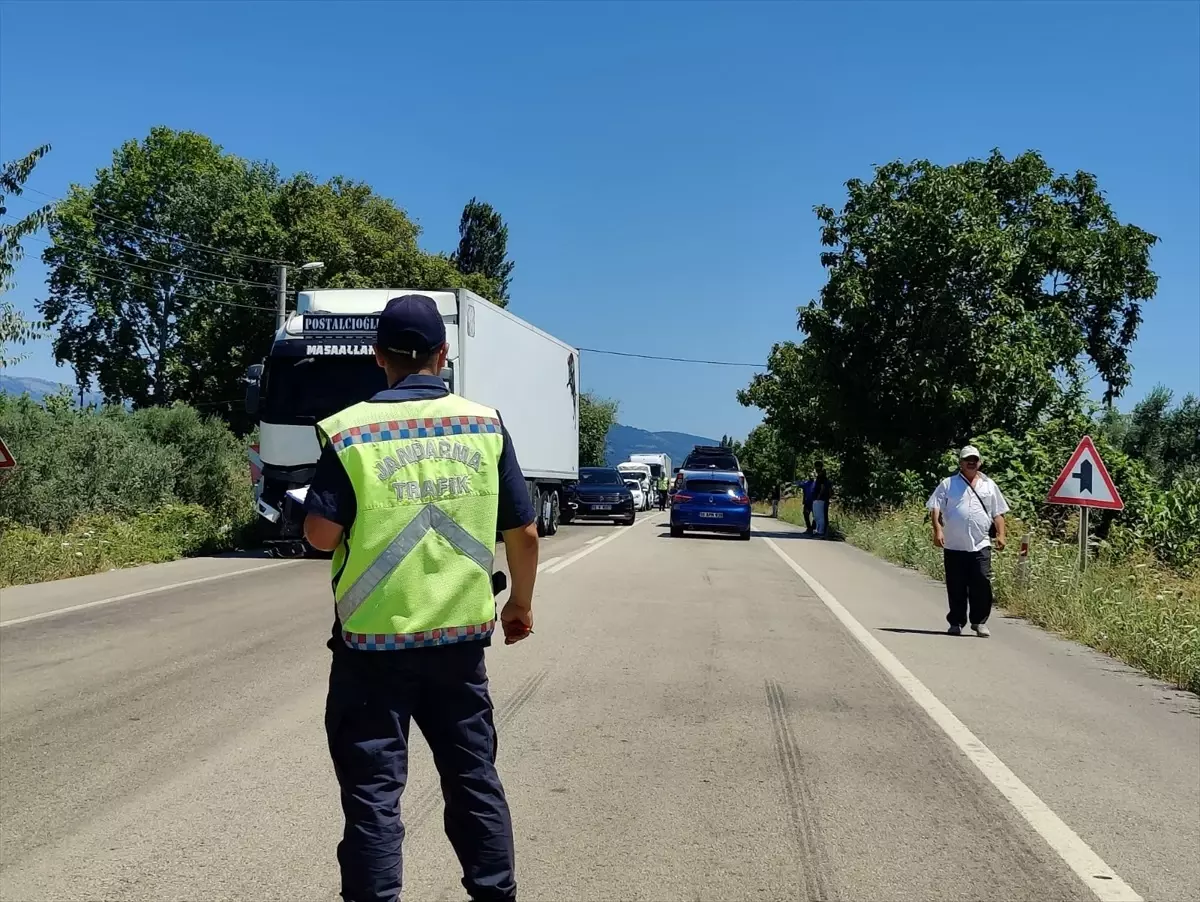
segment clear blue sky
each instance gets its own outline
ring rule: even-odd
[[[589,4],[39,3],[0,7],[0,157],[11,158],[42,142],[54,144],[31,184],[55,195],[108,163],[113,147],[160,124],[203,132],[238,154],[326,177],[340,173],[367,181],[422,223],[427,250],[452,250],[462,204],[474,194],[498,207],[510,225],[514,312],[572,343],[588,347],[760,362],[774,341],[795,338],[796,307],[815,295],[823,281],[813,204],[839,205],[850,177],[870,178],[872,164],[921,157],[948,164],[998,147],[1007,154],[1037,148],[1056,169],[1095,172],[1120,217],[1161,236],[1152,261],[1161,278],[1134,352],[1135,376],[1125,407],[1159,381],[1180,393],[1200,387],[1200,10],[1196,3],[930,4],[885,3]],[[760,418],[734,400],[750,370],[584,356],[582,387],[620,400],[622,422],[645,428],[743,436]],[[27,309],[43,290],[38,244],[30,243],[13,297]],[[15,373],[71,381],[41,343]]]

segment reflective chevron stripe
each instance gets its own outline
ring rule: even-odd
[[[379,585],[417,546],[428,531],[433,530],[490,575],[493,563],[493,553],[444,512],[431,503],[424,506],[416,516],[359,576],[337,603],[337,611],[342,624],[346,624],[354,613]]]

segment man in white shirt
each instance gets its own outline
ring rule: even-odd
[[[944,549],[945,574],[949,608],[948,618],[950,635],[960,635],[969,621],[976,635],[987,638],[990,634],[987,622],[993,603],[991,572],[992,529],[996,548],[1003,551],[1006,543],[1005,514],[1009,508],[997,485],[979,471],[981,459],[978,449],[969,445],[960,450],[960,471],[941,482],[928,500],[927,507],[931,512],[934,545]]]

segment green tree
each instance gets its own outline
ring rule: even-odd
[[[879,166],[871,183],[851,179],[842,211],[817,207],[828,280],[818,299],[801,308],[797,325],[807,336],[803,343],[775,346],[767,371],[738,396],[743,403],[763,408],[771,425],[797,434],[796,441],[864,459],[848,471],[864,475],[884,464],[894,472],[924,472],[943,450],[978,432],[1001,429],[1016,435],[1031,427],[1067,386],[1080,383],[1084,362],[1089,360],[1105,383],[1108,401],[1122,393],[1129,380],[1128,350],[1136,336],[1143,302],[1153,296],[1158,282],[1148,263],[1154,235],[1118,221],[1091,174],[1057,175],[1032,151],[1009,160],[996,151],[989,158],[944,167],[925,161]]]
[[[757,500],[769,500],[775,486],[791,482],[795,478],[796,454],[782,439],[775,428],[766,423],[752,429],[744,442],[732,442],[731,446],[737,456],[742,469],[746,475],[751,498]]]
[[[463,273],[482,275],[495,286],[494,294],[486,296],[502,308],[508,305],[511,274],[515,265],[512,261],[506,260],[507,252],[508,228],[500,215],[488,204],[473,198],[464,206],[459,225],[460,242],[450,261]]]
[[[51,207],[45,205],[9,222],[0,223],[0,296],[11,289],[16,265],[23,258],[22,238],[46,226],[50,219]],[[0,370],[24,359],[24,355],[12,356],[7,349],[11,345],[22,345],[40,335],[38,324],[31,322],[9,301],[0,299]],[[41,145],[23,157],[0,164],[0,216],[8,216],[8,195],[21,196],[26,182],[38,162],[50,149],[50,145]]]
[[[496,297],[497,284],[481,273],[462,274],[447,255],[427,253],[419,248],[420,227],[391,200],[376,194],[368,184],[337,176],[322,184],[306,173],[299,173],[282,183],[272,199],[272,213],[283,237],[277,253],[286,259],[299,261],[320,260],[325,264],[319,275],[322,288],[408,288],[427,291],[466,288],[490,299]]]
[[[604,466],[606,462],[606,438],[609,430],[616,421],[618,406],[616,401],[599,398],[586,391],[579,396],[579,466]]]
[[[81,386],[95,379],[108,402],[131,401],[137,407],[180,400],[214,404],[236,398],[250,347],[264,348],[273,330],[274,270],[268,255],[283,239],[269,204],[279,179],[273,166],[249,163],[226,152],[205,136],[157,127],[142,141],[127,141],[114,152],[112,165],[98,171],[93,186],[73,186],[58,208],[50,230],[53,244],[42,256],[50,268],[49,295],[40,305],[46,320],[59,328],[53,347],[58,361],[71,364]]]
[[[1177,406],[1173,407],[1173,393],[1167,388],[1159,384],[1146,395],[1125,418],[1125,428],[1120,437],[1119,445],[1125,453],[1144,462],[1150,472],[1165,485],[1169,485],[1181,475],[1200,476],[1200,401],[1195,394],[1187,394]]]
[[[144,140],[126,142],[114,152],[112,165],[97,172],[94,185],[73,187],[58,208],[45,261],[51,266],[49,297],[40,305],[45,318],[59,328],[54,348],[58,361],[71,363],[82,386],[96,381],[107,400],[142,407],[182,400],[218,414],[240,432],[250,427],[238,403],[247,366],[264,357],[275,331],[277,262],[322,260],[321,287],[443,289],[463,287],[494,298],[497,285],[483,274],[462,275],[446,255],[426,253],[418,246],[420,230],[404,211],[363,183],[337,176],[322,184],[303,172],[284,180],[270,163],[251,163],[227,152],[203,135],[155,127]],[[293,270],[291,288],[315,288]]]

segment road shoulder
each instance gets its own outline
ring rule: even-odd
[[[997,611],[992,617],[993,639],[946,636],[944,588],[919,574],[896,567],[844,543],[807,539],[787,524],[758,517],[756,527],[818,581],[1065,822],[1073,828],[1113,869],[1148,899],[1200,898],[1200,860],[1197,856],[1197,826],[1200,822],[1200,699],[1145,676],[1112,659]]]

